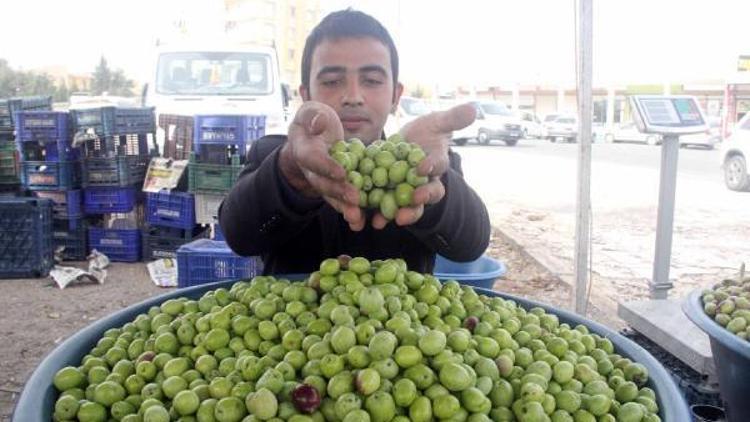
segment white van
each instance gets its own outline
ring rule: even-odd
[[[494,101],[471,101],[477,110],[476,120],[469,126],[453,133],[453,141],[457,146],[465,145],[469,139],[476,139],[478,143],[486,145],[495,139],[503,141],[508,146],[515,146],[520,138],[523,136],[523,130],[520,119],[503,103]]]
[[[222,43],[206,46],[191,44],[161,46],[157,51],[151,81],[144,88],[143,105],[156,107],[156,114],[195,115],[199,114],[266,115],[266,134],[285,134],[288,126],[286,114],[289,100],[288,90],[281,80],[276,50],[272,47],[256,46],[234,46]]]

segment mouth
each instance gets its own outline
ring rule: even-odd
[[[356,131],[362,128],[369,123],[369,119],[365,117],[361,116],[341,116],[340,118],[343,128],[348,131]]]

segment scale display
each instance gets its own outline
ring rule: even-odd
[[[635,121],[641,131],[645,133],[652,133],[666,135],[672,134],[676,135],[702,132],[707,130],[706,120],[700,107],[694,96],[663,96],[637,95],[631,97],[631,104]]]

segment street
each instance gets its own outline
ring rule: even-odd
[[[490,214],[493,225],[513,238],[553,272],[568,282],[572,282],[574,249],[578,144],[553,144],[547,141],[523,139],[513,148],[498,142],[487,146],[470,145],[452,148],[461,155],[465,177],[484,200]],[[592,176],[591,181],[593,294],[616,301],[647,297],[653,262],[659,182],[660,147],[635,144],[597,144],[592,145]],[[669,296],[682,296],[697,286],[704,286],[736,274],[741,262],[750,256],[750,192],[734,192],[725,188],[718,158],[719,150],[680,149],[670,279],[676,284]]]

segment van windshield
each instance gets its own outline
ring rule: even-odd
[[[420,116],[426,114],[430,112],[430,110],[426,103],[420,100],[416,99],[405,98],[401,98],[401,104],[407,114],[414,116]]]
[[[505,105],[496,103],[481,103],[480,106],[482,111],[486,114],[493,115],[508,116],[512,116],[512,113]]]
[[[254,53],[212,52],[176,52],[161,54],[158,61],[156,91],[161,94],[182,95],[265,95],[273,93],[274,82],[271,72],[271,58],[268,54]]]

